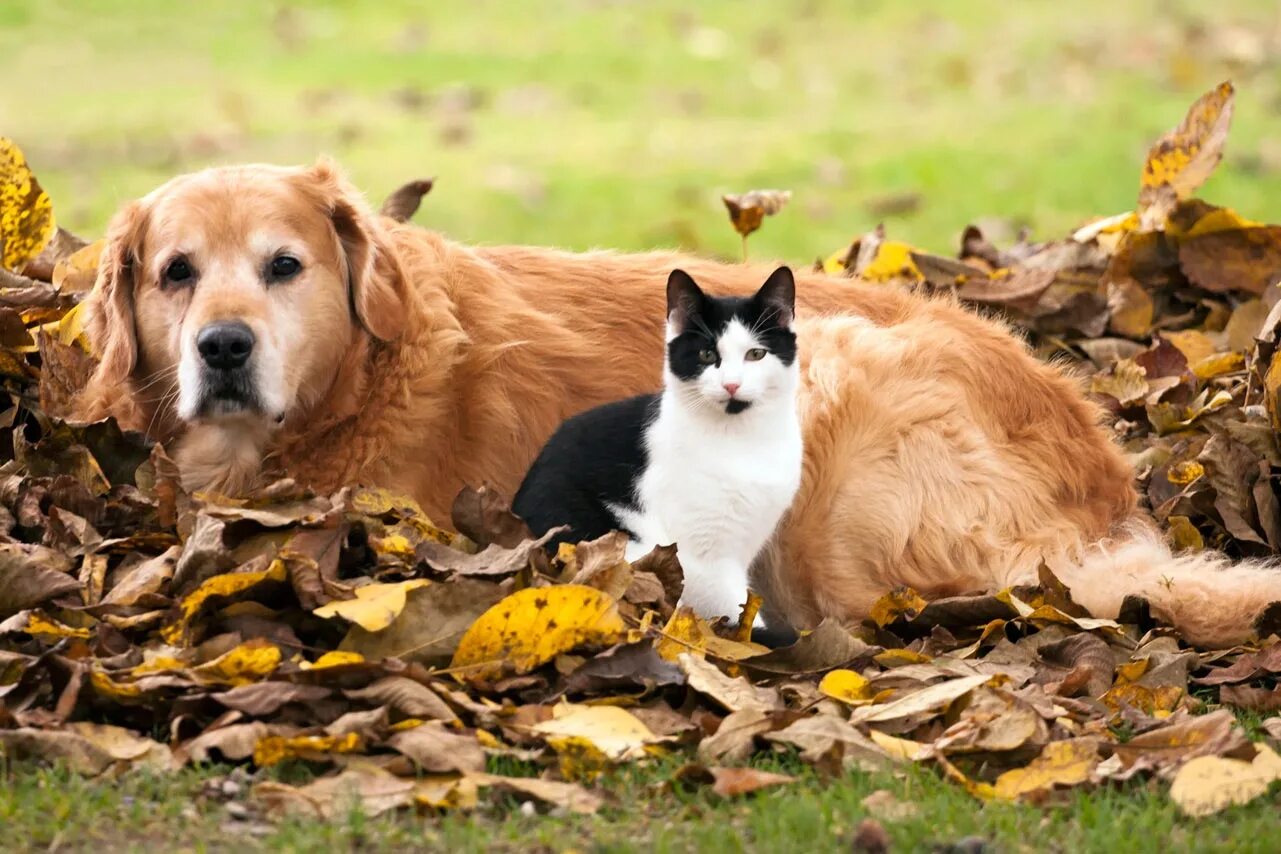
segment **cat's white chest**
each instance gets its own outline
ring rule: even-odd
[[[629,515],[642,546],[676,542],[685,563],[698,558],[747,566],[768,540],[799,488],[802,454],[801,428],[794,412],[774,418],[758,418],[749,423],[756,429],[711,430],[679,417],[662,417],[651,427],[648,442],[649,464],[637,487],[639,513]]]

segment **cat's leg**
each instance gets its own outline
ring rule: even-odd
[[[749,581],[747,568],[736,561],[716,558],[706,558],[694,555],[684,556],[678,552],[684,574],[684,590],[679,604],[689,606],[700,616],[711,619],[722,616],[737,620],[748,597]],[[764,618],[758,613],[753,624],[757,628],[764,628]]]

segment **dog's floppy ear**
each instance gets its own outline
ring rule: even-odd
[[[360,194],[331,160],[321,159],[306,173],[320,191],[340,243],[354,312],[361,325],[374,337],[383,341],[391,341],[402,333],[406,315],[405,298],[406,281],[404,271],[383,227]]]
[[[123,208],[112,220],[109,226],[94,288],[85,306],[87,334],[100,361],[90,382],[104,388],[117,387],[128,380],[137,363],[137,347],[134,310],[135,279],[146,216],[143,203],[135,201]]]

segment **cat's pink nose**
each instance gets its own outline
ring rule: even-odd
[[[724,383],[723,385],[724,389],[728,392],[731,397],[735,395],[741,385],[738,383]]]

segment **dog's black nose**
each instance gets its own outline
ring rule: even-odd
[[[226,370],[238,368],[244,365],[251,355],[255,342],[255,336],[249,327],[241,322],[224,322],[209,324],[199,331],[197,338],[197,348],[204,362],[211,368]]]

